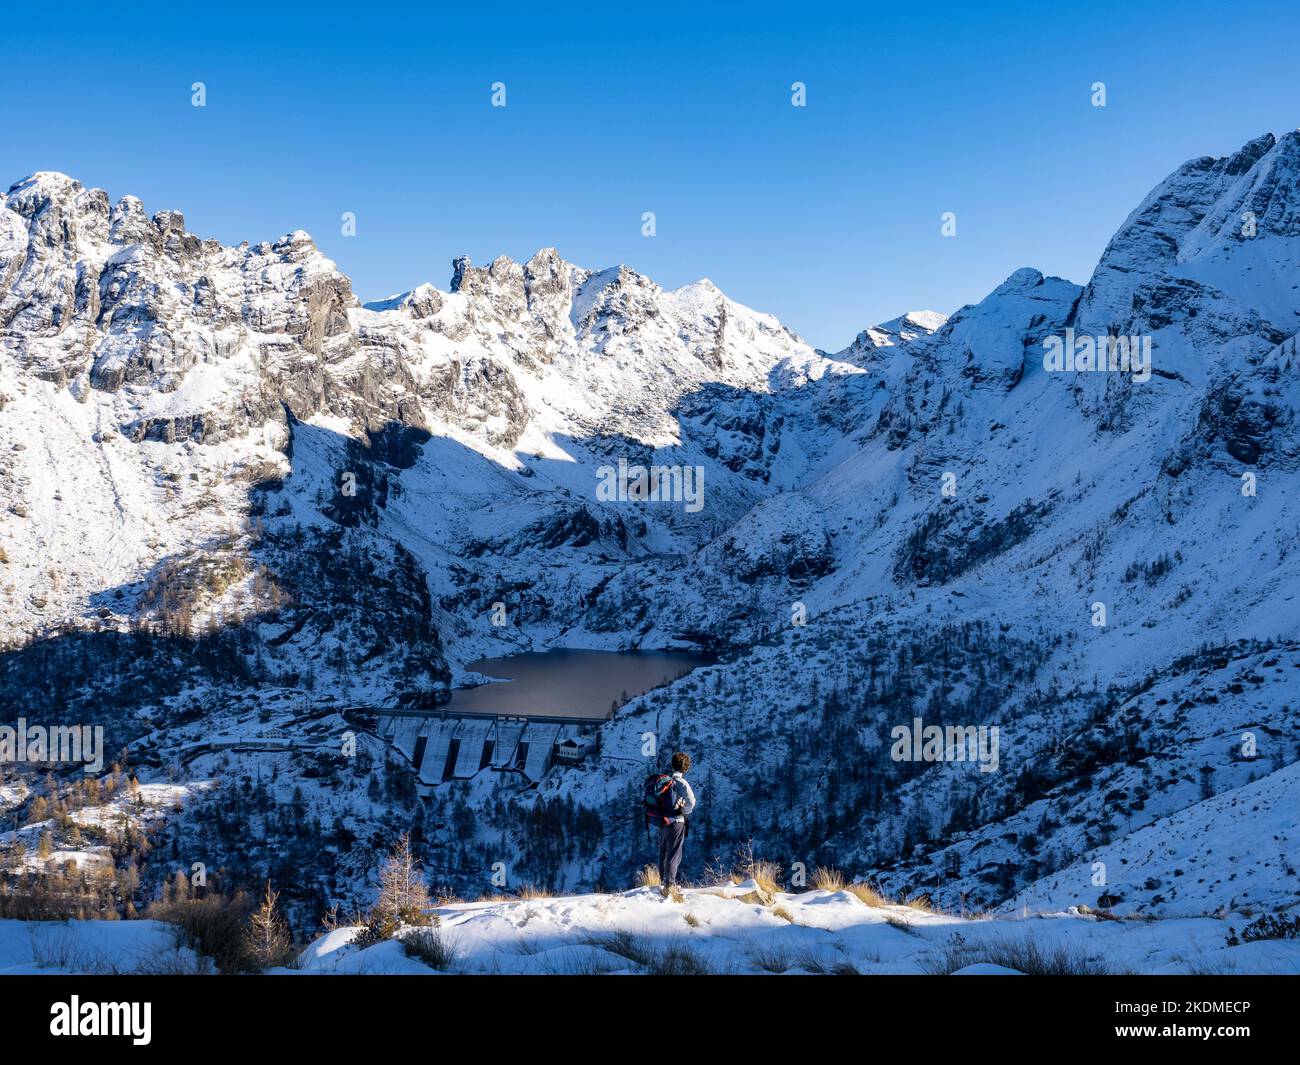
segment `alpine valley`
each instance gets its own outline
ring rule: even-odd
[[[590,271],[545,248],[526,262],[457,260],[446,292],[429,284],[368,304],[304,232],[234,248],[188,233],[183,216],[45,172],[13,184],[0,207],[0,724],[103,726],[104,773],[0,765],[0,860],[8,888],[57,874],[63,892],[131,913],[194,863],[252,892],[273,881],[298,930],[315,929],[327,908],[364,906],[394,839],[406,831],[434,887],[467,899],[531,887],[569,893],[627,888],[650,856],[637,820],[640,781],[666,750],[690,750],[699,802],[684,872],[695,881],[744,852],[790,870],[833,866],[897,899],[924,895],[945,911],[1056,912],[1073,906],[1162,919],[1279,911],[1297,905],[1300,827],[1300,131],[1180,165],[1122,223],[1084,287],[1025,267],[951,318],[923,310],[865,330],[842,352],[816,351],[775,318],[733,302],[706,279],[669,292],[627,266]],[[554,648],[697,650],[712,662],[627,702],[587,737],[587,754],[531,775],[495,762],[445,780],[421,772],[414,730],[382,710],[439,711],[478,659]],[[892,730],[915,723],[998,729],[997,763],[893,759]],[[1045,370],[1045,339],[1149,337],[1151,374]],[[639,466],[697,471],[702,505],[597,493],[605,470]]]

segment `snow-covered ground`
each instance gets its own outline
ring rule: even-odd
[[[363,929],[343,926],[322,935],[303,950],[296,965],[272,973],[602,975],[655,973],[744,975],[949,974],[1300,974],[1300,939],[1225,943],[1231,928],[1239,932],[1249,919],[1239,914],[1221,917],[1109,920],[1077,909],[1020,916],[957,916],[897,904],[869,905],[848,890],[766,894],[753,880],[721,887],[684,889],[672,900],[649,887],[614,893],[446,904],[432,909],[433,925],[402,930],[396,938],[360,949],[353,941]],[[179,945],[175,927],[154,920],[37,922],[0,920],[0,974],[99,973],[187,974],[213,971],[210,961]],[[437,946],[423,953],[408,943],[426,936]]]
[[[768,861],[835,864],[903,896],[923,890],[945,906],[1105,907],[1124,917],[1196,918],[1244,907],[1285,912],[1296,904],[1296,708],[1300,703],[1300,362],[1297,358],[1300,132],[1182,164],[1124,221],[1085,287],[1025,267],[951,317],[918,311],[865,331],[840,354],[818,353],[772,316],[741,306],[704,281],[670,291],[625,266],[591,271],[544,249],[526,262],[456,263],[449,292],[427,285],[367,307],[304,233],[233,248],[186,233],[183,219],[46,172],[12,186],[0,211],[0,322],[0,694],[35,717],[101,723],[144,785],[221,784],[152,824],[171,863],[235,864],[243,881],[292,880],[300,908],[357,902],[394,835],[413,827],[430,877],[470,896],[496,861],[557,892],[626,884],[637,860],[622,829],[645,762],[645,733],[693,751],[701,800],[699,862],[749,840]],[[582,765],[551,768],[535,788],[484,761],[471,780],[418,780],[403,749],[343,706],[430,706],[475,658],[550,647],[667,648],[719,649],[719,663],[622,707]],[[891,761],[882,741],[917,717],[1002,730],[999,769]],[[24,847],[16,868],[49,830],[56,863],[114,827],[36,811],[37,772],[0,782],[0,806]],[[598,497],[598,470],[618,460],[701,468],[704,508]],[[1154,351],[1150,377],[1049,368],[1043,342],[1067,333],[1148,338]],[[1246,203],[1260,216],[1255,236],[1234,225]]]
[[[847,891],[816,890],[763,896],[752,880],[725,888],[683,889],[680,901],[663,898],[656,887],[617,893],[447,905],[435,909],[438,922],[433,931],[445,952],[442,971],[457,973],[526,974],[705,973],[924,974],[1037,971],[1041,965],[1088,973],[1300,973],[1300,941],[1257,941],[1226,947],[1227,928],[1247,923],[1242,917],[1112,921],[1075,910],[1022,917],[965,917],[926,912],[903,905],[871,906]],[[314,942],[300,957],[303,971],[349,973],[428,973],[434,970],[396,939],[357,950],[352,941],[360,929],[339,927]]]
[[[115,921],[74,920],[63,922],[0,919],[0,975],[37,974],[125,974],[129,973],[171,975],[211,973],[211,963],[186,947],[177,945],[176,927],[153,920]]]

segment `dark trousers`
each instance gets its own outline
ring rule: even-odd
[[[685,832],[685,822],[673,821],[661,827],[660,835],[658,868],[662,886],[672,886],[676,884],[678,870],[683,856]]]

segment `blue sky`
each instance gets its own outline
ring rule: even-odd
[[[62,170],[112,195],[138,194],[148,210],[181,209],[192,232],[233,243],[305,228],[352,279],[361,299],[374,299],[428,280],[445,289],[453,256],[525,258],[546,245],[593,269],[623,261],[670,288],[706,275],[738,301],[775,314],[814,345],[837,350],[861,328],[911,308],[949,311],[980,298],[1020,265],[1084,282],[1111,233],[1154,183],[1188,157],[1229,152],[1257,134],[1300,126],[1300,83],[1284,45],[1300,32],[1300,5],[1168,3],[856,5],[752,4],[730,11],[698,5],[457,5],[446,15],[427,3],[408,14],[378,4],[366,18],[315,4],[289,16],[216,17],[214,6],[58,13],[0,41],[0,188],[35,170]],[[492,82],[506,83],[508,107],[490,107]],[[957,237],[940,236],[942,212],[957,213]],[[807,84],[807,107],[790,106],[792,82]],[[1092,82],[1106,82],[1107,107],[1090,105]],[[207,107],[191,107],[192,82],[206,83]],[[342,212],[356,213],[356,237],[340,234]],[[657,236],[641,236],[644,211],[656,213]]]

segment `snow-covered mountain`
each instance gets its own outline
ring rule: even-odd
[[[12,186],[0,211],[0,634],[0,699],[34,719],[101,720],[147,771],[192,780],[248,770],[202,742],[267,726],[318,745],[349,727],[332,706],[437,704],[474,658],[524,649],[699,646],[722,652],[720,662],[629,703],[600,732],[600,758],[550,772],[535,789],[489,769],[419,796],[403,757],[363,734],[364,773],[265,749],[251,756],[325,824],[310,846],[322,896],[341,895],[387,832],[416,824],[430,869],[463,892],[500,860],[558,888],[623,883],[640,858],[626,825],[648,731],[695,754],[702,801],[696,861],[746,842],[782,866],[832,864],[953,906],[1087,905],[1177,915],[1296,904],[1297,838],[1284,813],[1295,805],[1300,654],[1297,333],[1300,329],[1300,132],[1180,166],[1122,224],[1085,287],[1026,268],[951,317],[917,311],[866,330],[836,355],[814,350],[774,318],[733,302],[706,280],[669,292],[627,267],[591,272],[544,249],[527,262],[455,263],[448,292],[429,285],[365,306],[304,232],[234,249],[186,233],[183,217],[43,172]],[[1000,729],[999,768],[893,760],[890,732],[914,721]],[[620,464],[702,470],[700,506],[602,496],[603,472]],[[1149,372],[1050,367],[1051,338],[1122,338],[1150,354]],[[170,830],[184,840],[247,800],[219,789],[196,792]],[[276,860],[276,827],[264,823],[259,862]]]
[[[935,332],[946,322],[948,316],[932,311],[913,311],[862,331],[850,345],[834,356],[839,360],[861,365],[878,366],[887,361],[881,357],[897,354],[880,349],[905,348],[910,344]]]

